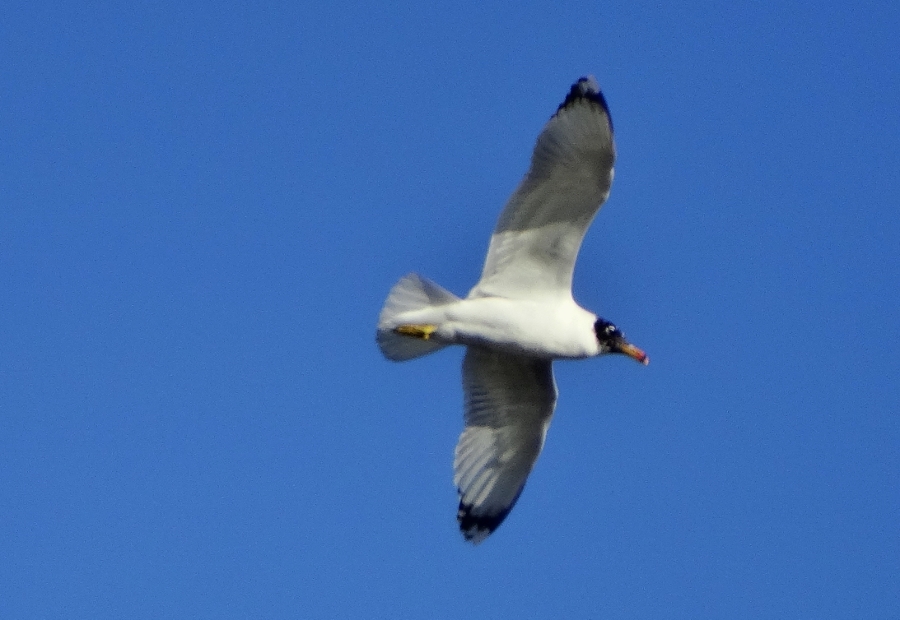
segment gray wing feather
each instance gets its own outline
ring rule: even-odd
[[[538,137],[527,174],[504,208],[493,234],[481,279],[469,297],[494,295],[515,298],[543,293],[570,294],[574,266],[585,232],[609,193],[612,181],[615,152],[612,126],[607,105],[593,77],[580,79]]]
[[[454,480],[460,495],[458,518],[464,536],[475,543],[480,542],[498,527],[514,505],[539,454],[555,407],[557,392],[550,361],[519,357],[476,347],[469,347],[463,361],[463,382],[465,397],[465,428],[456,447],[454,465]]]

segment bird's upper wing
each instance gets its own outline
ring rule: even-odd
[[[556,402],[557,392],[550,361],[514,356],[470,345],[463,361],[463,384],[465,396],[465,428],[456,446],[454,465],[454,480],[460,495],[458,519],[461,530],[466,539],[476,543],[480,542],[496,529],[512,509],[541,450]]]
[[[480,282],[471,290],[470,297],[491,296],[522,298],[546,295],[570,294],[574,264],[586,230],[609,193],[612,181],[615,150],[612,125],[607,105],[594,77],[587,77],[578,81],[538,137],[527,174],[504,208],[492,237]]]

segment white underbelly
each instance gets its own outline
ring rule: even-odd
[[[514,300],[495,298],[466,299],[447,307],[445,319],[439,327],[438,334],[441,338],[458,344],[486,346],[512,353],[543,358],[582,358],[596,354],[596,341],[593,331],[593,316],[570,300],[542,302]]]

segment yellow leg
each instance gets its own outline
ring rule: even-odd
[[[401,334],[422,339],[423,340],[429,340],[431,336],[437,329],[437,325],[427,324],[410,324],[406,325],[400,325],[394,329],[395,332]]]

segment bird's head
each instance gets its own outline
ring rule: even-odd
[[[645,365],[649,364],[649,359],[645,352],[626,341],[621,331],[613,324],[599,317],[594,325],[595,332],[599,347],[599,354],[614,353],[624,354]]]

